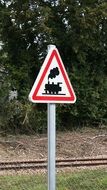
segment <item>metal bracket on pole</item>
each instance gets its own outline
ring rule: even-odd
[[[56,155],[55,157],[56,149],[56,105],[53,103],[48,103],[48,190],[55,190],[56,188],[56,181],[55,177],[56,179],[55,169],[56,171],[55,166],[55,162],[56,158],[55,160]],[[48,51],[53,48],[55,48],[55,45],[48,45]]]

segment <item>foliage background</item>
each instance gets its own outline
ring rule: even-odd
[[[61,104],[57,105],[57,126],[59,130],[66,128],[72,129],[72,127],[77,126],[89,125],[98,126],[103,124],[107,124],[107,4],[106,0],[50,0],[52,1],[44,0],[8,0],[0,0],[0,39],[1,43],[0,58],[0,124],[1,130],[15,133],[36,132],[45,132],[46,128],[46,105],[36,104],[38,105],[32,105],[32,103],[28,102],[28,95],[45,57],[47,53],[47,44],[55,44],[60,52],[61,56],[77,97],[77,102],[73,105]],[[14,100],[10,102],[8,101],[9,92],[14,86],[18,92],[18,100]]]

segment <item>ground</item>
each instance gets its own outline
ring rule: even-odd
[[[76,157],[103,156],[107,156],[107,130],[105,129],[83,128],[85,129],[69,132],[57,132],[56,143],[56,157],[59,158],[72,158]],[[45,134],[43,135],[29,135],[31,136],[23,135],[18,135],[16,136],[12,135],[8,135],[4,137],[2,134],[0,137],[0,161],[18,160],[22,160],[27,159],[25,160],[32,159],[42,159],[47,158],[47,149],[48,144],[47,139],[47,135]]]

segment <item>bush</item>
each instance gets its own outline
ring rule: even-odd
[[[44,110],[38,110],[36,106],[31,104],[32,103],[22,103],[17,100],[13,100],[13,101],[6,103],[6,105],[4,107],[2,112],[0,125],[1,129],[2,130],[6,132],[18,134],[16,133],[27,133],[25,134],[34,133],[38,133],[45,132],[46,130],[46,111]]]

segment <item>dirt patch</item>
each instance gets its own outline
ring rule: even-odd
[[[84,129],[80,131],[66,132],[62,133],[57,133],[56,144],[56,154],[57,158],[64,158],[79,157],[100,156],[107,156],[107,130],[106,130],[85,129]],[[47,135],[34,135],[28,136],[24,135],[12,136],[10,135],[6,137],[1,136],[0,139],[0,161],[18,160],[31,159],[40,159],[47,158],[47,150],[48,148]]]

